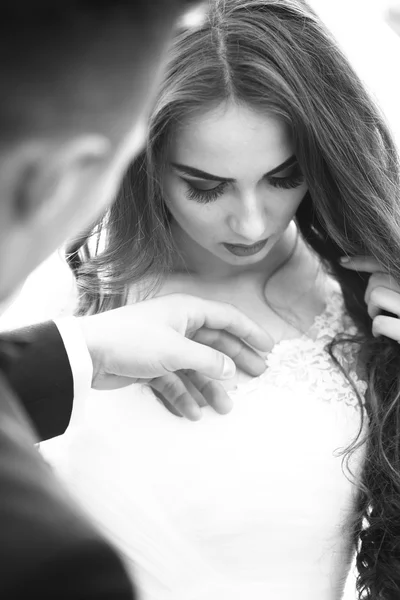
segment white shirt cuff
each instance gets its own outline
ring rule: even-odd
[[[53,320],[58,329],[63,341],[69,361],[73,377],[74,403],[74,408],[76,408],[76,403],[79,399],[87,397],[90,391],[93,375],[93,365],[85,339],[76,317],[64,317]]]

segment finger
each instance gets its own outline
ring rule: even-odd
[[[377,272],[373,273],[369,279],[364,298],[366,304],[369,304],[371,292],[378,287],[384,287],[396,292],[400,293],[400,286],[393,278],[390,274],[386,273]]]
[[[154,379],[148,384],[154,391],[158,392],[158,397],[163,403],[168,402],[176,412],[172,411],[193,421],[199,420],[202,416],[200,408],[192,394],[188,390],[185,384],[177,373],[169,373],[163,376]]]
[[[230,304],[198,298],[188,296],[189,299],[186,306],[188,313],[188,327],[193,333],[204,327],[210,329],[225,330],[234,336],[242,340],[252,347],[264,352],[270,351],[273,347],[274,343],[270,335],[261,327],[239,310]]]
[[[175,338],[171,340],[171,351],[168,357],[168,361],[163,365],[166,370],[170,372],[184,370],[189,370],[198,371],[208,377],[215,379],[227,379],[233,377],[236,371],[235,363],[228,357],[222,353],[207,346],[196,342],[180,335],[177,332]]]
[[[372,332],[375,337],[383,335],[400,343],[400,320],[393,317],[378,315],[373,319],[372,328]]]
[[[368,313],[373,320],[382,310],[387,311],[396,315],[400,316],[400,295],[396,292],[384,287],[376,287],[371,292],[368,305]]]
[[[197,385],[194,377],[195,371],[186,370],[178,373],[185,385],[188,392],[196,402],[199,407],[205,407],[208,403],[206,399],[203,395],[200,388],[203,387]],[[198,373],[199,377],[204,377],[205,380],[207,378]]]
[[[190,372],[186,375],[197,391],[199,391],[209,406],[211,406],[218,414],[226,414],[232,410],[233,406],[233,402],[226,391],[220,383],[210,379],[203,375],[197,372]]]
[[[180,378],[187,392],[197,404],[200,407],[207,406],[208,402],[201,393],[199,389],[194,382],[191,381],[194,372],[186,372],[180,371],[175,374]],[[176,396],[169,393],[168,389],[163,391],[170,397],[164,397],[155,387],[161,388],[163,377],[160,377],[153,390],[156,396],[168,410],[177,416],[187,416],[186,414],[182,415],[174,406],[177,400]]]
[[[265,371],[266,367],[265,359],[260,356],[257,352],[232,335],[225,331],[213,330],[202,328],[194,335],[193,340],[202,344],[207,345],[219,351],[232,358],[238,368],[253,376],[259,376]]]
[[[340,264],[344,267],[350,270],[373,273],[376,272],[381,272],[385,270],[375,258],[370,256],[355,256],[351,257],[345,256],[347,257],[341,257]]]
[[[182,418],[183,414],[182,416],[177,409],[167,400],[164,397],[160,392],[150,385],[154,395],[167,410],[176,416]]]

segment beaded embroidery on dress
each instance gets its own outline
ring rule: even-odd
[[[323,312],[303,336],[277,343],[267,358],[267,370],[259,377],[238,384],[231,393],[235,408],[227,415],[218,415],[209,407],[203,408],[203,418],[195,423],[175,417],[156,401],[149,387],[136,385],[112,392],[93,392],[83,407],[76,407],[76,414],[65,437],[65,459],[52,463],[77,498],[121,552],[137,583],[140,600],[294,600],[340,600],[352,557],[349,523],[353,510],[364,453],[363,445],[353,453],[349,462],[351,473],[346,472],[339,451],[350,445],[359,433],[361,412],[355,392],[325,350],[326,344],[338,333],[356,334],[353,323],[345,314],[339,286],[334,284]],[[362,398],[367,384],[357,376],[355,346],[350,344],[334,353],[348,372]]]

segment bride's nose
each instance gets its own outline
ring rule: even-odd
[[[265,203],[262,198],[254,191],[250,191],[242,194],[235,209],[229,216],[228,222],[231,229],[240,239],[234,240],[238,243],[246,243],[250,244],[262,240],[266,230],[266,208]]]

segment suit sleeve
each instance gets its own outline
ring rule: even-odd
[[[8,381],[23,405],[32,422],[41,441],[63,434],[68,426],[71,416],[74,393],[73,375],[67,353],[61,336],[57,327],[53,322],[49,321],[44,323],[1,334],[2,342],[10,343],[19,346],[15,357],[8,361],[5,371]]]
[[[132,600],[136,597],[130,580],[117,553],[96,531],[55,478],[51,470],[34,447],[34,434],[20,406],[0,376],[0,562],[1,566],[0,587],[0,598],[10,600],[24,600],[28,598],[37,598],[41,600]]]

